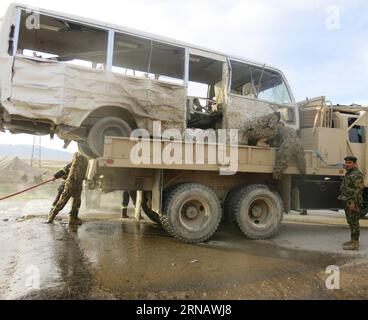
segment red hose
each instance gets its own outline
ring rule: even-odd
[[[52,178],[44,182],[38,184],[26,189],[13,194],[7,196],[2,198],[0,198],[0,201],[11,198],[26,192],[34,189],[50,182],[56,181],[55,180],[55,178]]]

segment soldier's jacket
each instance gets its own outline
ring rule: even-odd
[[[362,195],[364,188],[364,180],[362,172],[357,169],[358,168],[353,168],[347,172],[342,182],[340,189],[340,193],[339,199],[345,201],[353,201],[356,203],[360,204],[364,201]]]
[[[73,158],[70,169],[67,179],[67,182],[71,183],[80,184],[82,185],[82,183],[85,178],[86,173],[88,164],[88,160],[82,155],[78,153],[76,153]]]
[[[59,171],[53,176],[57,179],[63,178],[61,179],[65,180],[63,181],[63,185],[68,184],[69,186],[73,183],[73,188],[77,188],[75,187],[78,186],[77,189],[82,187],[82,183],[85,177],[86,172],[88,164],[88,160],[82,155],[78,153],[76,153],[73,158],[72,162],[70,163]]]
[[[272,113],[274,114],[269,114],[258,118],[253,121],[246,126],[243,130],[241,130],[242,135],[240,137],[240,144],[247,144],[250,142],[256,143],[260,140],[265,139],[270,139],[274,138],[277,134],[277,125],[280,119],[279,113]]]

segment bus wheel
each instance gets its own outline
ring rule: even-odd
[[[88,134],[88,139],[87,137],[88,144],[93,153],[99,156],[103,156],[104,147],[104,143],[105,137],[109,136],[120,137],[129,137],[132,130],[128,123],[120,118],[114,117],[106,117],[108,118],[103,118],[98,121],[93,125]]]
[[[233,213],[238,224],[242,232],[247,238],[255,240],[268,239],[274,236],[280,228],[283,216],[283,204],[281,198],[277,193],[272,191],[266,185],[251,185],[240,190],[234,200],[234,209]]]
[[[195,183],[185,183],[178,186],[169,192],[165,202],[163,213],[160,217],[162,226],[169,234],[182,241],[189,243],[199,243],[208,240],[217,230],[221,221],[222,215],[222,211],[220,202],[213,190],[203,185]]]
[[[97,158],[97,155],[93,153],[87,142],[81,140],[79,141],[78,142],[78,150],[80,153],[88,158],[93,159]]]

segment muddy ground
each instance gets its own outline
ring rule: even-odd
[[[45,195],[38,193],[13,200],[0,202],[0,299],[212,299],[366,299],[368,295],[367,257],[368,253],[368,220],[362,220],[362,249],[358,252],[343,252],[340,244],[349,238],[349,232],[342,213],[323,212],[312,212],[306,217],[294,213],[286,216],[280,233],[271,241],[251,241],[244,238],[236,228],[230,225],[224,225],[209,242],[198,245],[184,244],[168,236],[162,228],[146,220],[138,224],[132,219],[121,221],[120,216],[120,193],[103,197],[103,206],[99,209],[82,209],[83,226],[70,228],[67,224],[67,207],[53,226],[44,224],[57,185],[51,185]],[[334,265],[340,268],[340,290],[330,290],[326,288],[326,267]]]

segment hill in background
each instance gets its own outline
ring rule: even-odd
[[[0,156],[16,156],[22,159],[30,159],[32,154],[32,145],[16,145],[0,144]],[[72,160],[73,154],[69,152],[42,147],[41,148],[41,160],[64,161],[68,162]],[[34,157],[35,161],[38,161],[39,151],[38,147],[36,147],[34,153]]]

